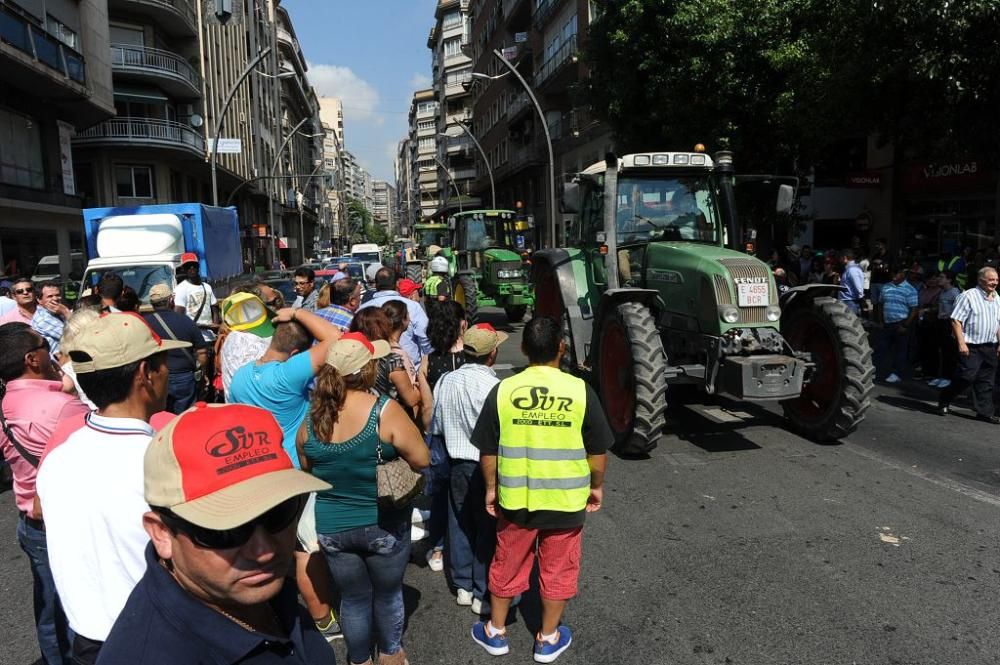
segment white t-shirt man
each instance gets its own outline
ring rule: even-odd
[[[203,282],[196,285],[186,280],[177,285],[174,291],[175,305],[184,308],[188,317],[198,325],[205,327],[209,326],[213,323],[211,307],[217,305],[218,301],[211,286]]]
[[[52,440],[38,472],[36,486],[44,515],[49,563],[59,596],[72,630],[88,639],[101,642],[105,640],[134,587],[142,577],[146,568],[144,552],[149,539],[142,522],[142,515],[149,510],[144,497],[144,455],[154,433],[152,427],[144,421],[125,418],[107,418],[91,412],[86,418],[86,425],[72,433],[61,443]]]

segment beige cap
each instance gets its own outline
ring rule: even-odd
[[[78,374],[94,372],[119,367],[143,360],[158,353],[174,349],[190,347],[191,343],[171,340],[163,340],[155,333],[141,316],[135,313],[110,313],[103,315],[80,333],[75,340],[74,347],[70,354],[74,370]]]
[[[271,413],[261,408],[241,404],[211,405],[200,402],[161,428],[149,445],[144,456],[144,493],[146,502],[151,506],[166,508],[184,520],[207,529],[220,530],[231,529],[247,523],[294,496],[331,489],[329,484],[294,467],[283,447],[283,431]]]
[[[388,342],[381,340],[371,341],[363,334],[359,332],[353,332],[342,335],[340,339],[333,343],[328,350],[325,363],[337,369],[341,375],[352,375],[364,368],[370,361],[387,356],[392,351]]]
[[[502,332],[495,330],[492,325],[485,323],[479,323],[467,329],[463,336],[464,353],[478,357],[486,356],[494,350],[501,344],[508,339],[508,335]]]
[[[161,302],[167,300],[173,295],[172,290],[167,284],[160,283],[153,286],[149,292],[149,298],[150,302]]]

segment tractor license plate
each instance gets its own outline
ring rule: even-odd
[[[738,301],[740,307],[753,307],[766,306],[770,305],[769,298],[769,287],[767,283],[737,283],[738,293]]]

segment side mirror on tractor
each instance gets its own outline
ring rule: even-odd
[[[579,184],[574,181],[569,183],[563,183],[561,187],[561,193],[560,206],[561,212],[569,214],[579,213],[581,206],[581,192]]]
[[[794,189],[791,185],[785,184],[779,185],[776,206],[776,213],[786,214],[790,213],[794,203],[795,193]]]

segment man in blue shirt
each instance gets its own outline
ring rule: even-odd
[[[396,290],[395,278],[392,269],[383,267],[376,272],[375,277],[376,293],[370,300],[360,305],[359,310],[369,307],[381,307],[386,301],[395,300],[403,302],[407,307],[411,325],[400,336],[400,345],[407,353],[415,366],[419,366],[421,357],[431,354],[432,348],[427,337],[428,317],[420,303],[404,297]]]
[[[888,362],[889,373],[884,379],[886,383],[898,383],[902,380],[901,376],[907,374],[907,362],[909,343],[909,331],[918,314],[918,293],[906,280],[906,270],[900,267],[895,270],[893,280],[883,287],[880,304],[878,309],[880,322],[883,328],[879,345],[878,366]]]
[[[838,293],[838,298],[856,315],[860,316],[864,299],[864,274],[861,268],[855,261],[854,250],[848,249],[842,252],[841,260],[844,267],[841,279],[841,285],[846,288]]]

